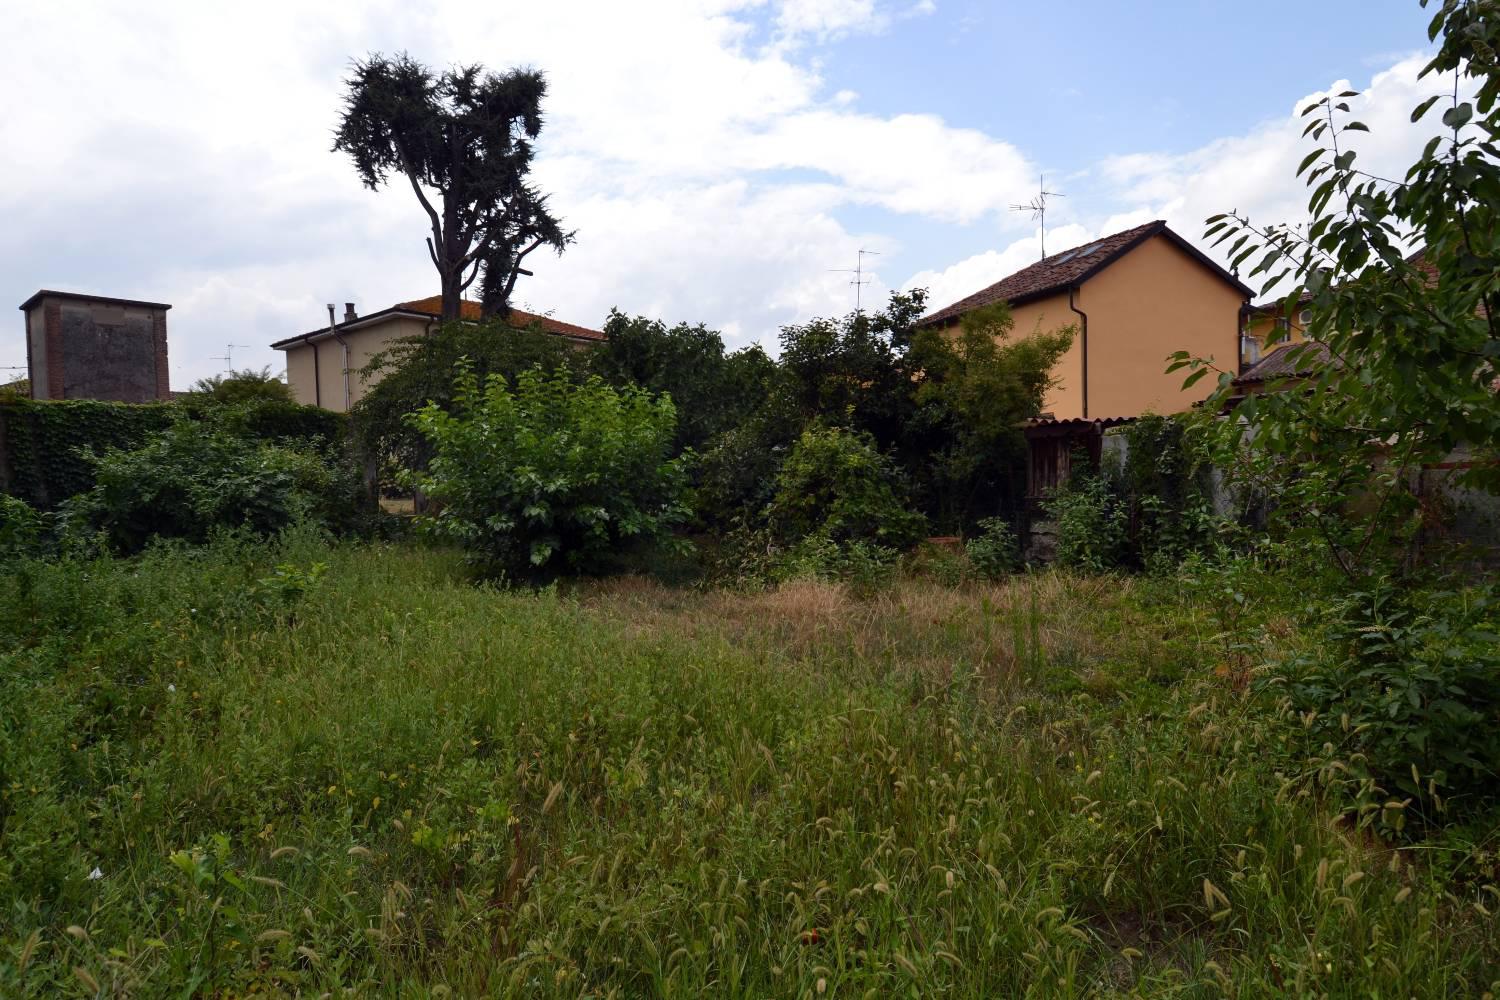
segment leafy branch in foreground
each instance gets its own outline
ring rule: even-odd
[[[1426,98],[1411,113],[1414,124],[1442,102],[1441,128],[1398,182],[1361,170],[1351,137],[1370,129],[1350,116],[1353,90],[1321,98],[1303,109],[1304,135],[1316,143],[1297,170],[1310,188],[1305,225],[1257,225],[1238,211],[1210,217],[1205,235],[1228,250],[1233,267],[1254,263],[1249,275],[1267,277],[1270,287],[1288,287],[1285,307],[1310,310],[1309,342],[1286,348],[1297,373],[1239,401],[1233,420],[1215,422],[1213,435],[1221,461],[1274,494],[1287,518],[1326,547],[1339,571],[1351,581],[1414,569],[1416,544],[1431,514],[1422,501],[1425,470],[1457,459],[1467,486],[1500,490],[1500,408],[1496,363],[1500,355],[1500,229],[1495,214],[1500,201],[1500,80],[1494,55],[1500,43],[1500,4],[1493,0],[1443,2],[1429,30],[1442,44],[1421,77],[1443,79],[1443,90]],[[1217,372],[1218,386],[1205,408],[1215,414],[1234,402],[1233,374],[1178,353],[1170,370],[1191,368],[1190,382]]]

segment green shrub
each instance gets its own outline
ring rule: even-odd
[[[1388,587],[1349,596],[1336,606],[1315,648],[1278,665],[1275,682],[1285,685],[1293,708],[1303,714],[1306,738],[1313,753],[1327,745],[1346,758],[1354,776],[1367,780],[1359,799],[1379,807],[1392,798],[1413,802],[1415,814],[1427,822],[1444,812],[1451,817],[1494,806],[1500,798],[1500,605],[1493,589],[1405,596]],[[1382,819],[1399,826],[1406,810],[1384,809]]]
[[[193,395],[171,403],[134,404],[94,400],[37,401],[28,399],[0,399],[0,435],[11,477],[4,489],[42,510],[53,510],[69,498],[88,491],[94,484],[95,466],[90,453],[143,448],[150,436],[184,418],[209,422],[239,436],[302,448],[316,445],[330,455],[343,446],[345,415],[278,399],[252,398],[232,403],[217,402],[213,396]]]
[[[277,402],[295,405],[289,385],[279,377],[272,375],[270,368],[266,367],[259,370],[247,369],[199,379],[194,385],[189,395],[221,405],[232,405],[263,401]]]
[[[1127,519],[1125,507],[1104,478],[1095,476],[1084,478],[1053,493],[1045,503],[1045,510],[1057,524],[1057,560],[1061,565],[1096,572],[1103,572],[1123,565],[1127,557]]]
[[[767,510],[767,519],[777,537],[790,544],[816,536],[838,544],[860,541],[899,551],[908,549],[926,534],[926,519],[910,509],[905,486],[894,463],[878,451],[872,438],[861,432],[815,425],[804,431],[777,474],[775,495]]]
[[[894,578],[900,554],[890,548],[860,540],[837,543],[824,536],[810,536],[797,544],[778,559],[772,571],[772,578],[781,581],[796,579],[816,579],[837,581],[849,584],[856,594],[865,595],[881,589]]]
[[[23,557],[38,554],[46,534],[46,526],[42,515],[23,499],[6,494],[0,494],[0,557],[9,558]]]
[[[599,572],[625,545],[659,539],[685,519],[686,458],[670,458],[677,414],[669,397],[654,398],[640,389],[616,389],[595,376],[578,385],[563,371],[547,374],[537,368],[520,374],[513,390],[501,376],[479,380],[465,364],[455,382],[453,413],[430,404],[409,418],[434,451],[425,473],[411,473],[410,482],[441,503],[442,509],[426,523],[430,531],[461,544],[484,573],[523,577],[568,570]]]
[[[1214,539],[1217,519],[1209,502],[1210,466],[1180,417],[1144,414],[1121,430],[1127,444],[1126,457],[1119,472],[1120,489],[1126,504],[1129,548],[1133,561],[1149,571],[1168,571],[1192,553],[1203,551]]]
[[[991,517],[978,522],[979,533],[965,541],[965,550],[970,564],[975,573],[984,579],[995,580],[1015,571],[1020,566],[1020,553],[1017,538],[1009,522],[1005,518]]]
[[[239,436],[254,440],[286,445],[302,449],[315,448],[331,455],[341,450],[346,438],[347,418],[345,414],[277,399],[252,399],[199,411],[198,416],[216,421],[227,430]]]
[[[88,490],[93,484],[94,467],[88,456],[88,450],[129,449],[143,446],[149,435],[170,425],[179,411],[171,404],[132,404],[90,400],[41,401],[17,399],[0,403],[0,420],[11,478],[5,489],[41,509],[52,510],[68,498]]]
[[[205,542],[216,529],[244,527],[258,534],[270,534],[302,519],[337,527],[345,525],[361,508],[359,482],[346,465],[331,463],[315,452],[253,441],[233,433],[214,421],[197,422],[181,419],[166,430],[151,437],[143,447],[131,450],[113,449],[93,458],[95,486],[65,504],[65,517],[72,530],[103,532],[110,545],[121,552],[135,552],[155,537]]]

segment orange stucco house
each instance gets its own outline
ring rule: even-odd
[[[1057,383],[1045,400],[1043,417],[1027,428],[1033,462],[1028,493],[1035,496],[1066,478],[1072,449],[1085,446],[1097,457],[1102,430],[1148,412],[1168,413],[1186,410],[1207,396],[1213,387],[1207,378],[1184,390],[1182,372],[1167,373],[1168,355],[1184,350],[1233,372],[1240,369],[1242,334],[1253,290],[1158,220],[1051,255],[923,318],[921,326],[956,329],[964,314],[1001,300],[1009,304],[1015,321],[1013,337],[1075,327],[1075,341],[1053,371]]]

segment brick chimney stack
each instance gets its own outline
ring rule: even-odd
[[[351,322],[358,319],[354,303],[350,302],[345,302],[344,323]]]

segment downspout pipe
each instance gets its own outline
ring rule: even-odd
[[[1082,366],[1082,418],[1089,418],[1088,388],[1088,316],[1086,312],[1078,308],[1075,299],[1079,286],[1075,285],[1069,287],[1069,308],[1081,318],[1080,335]]]
[[[321,383],[318,345],[307,338],[306,342],[312,348],[314,365],[314,378],[315,398],[314,405],[321,407]]]
[[[327,306],[330,320],[329,330],[336,341],[340,344],[342,349],[343,389],[343,412],[347,413],[350,408],[350,389],[349,370],[350,352],[348,343],[339,332],[335,317],[335,305],[330,302]]]

